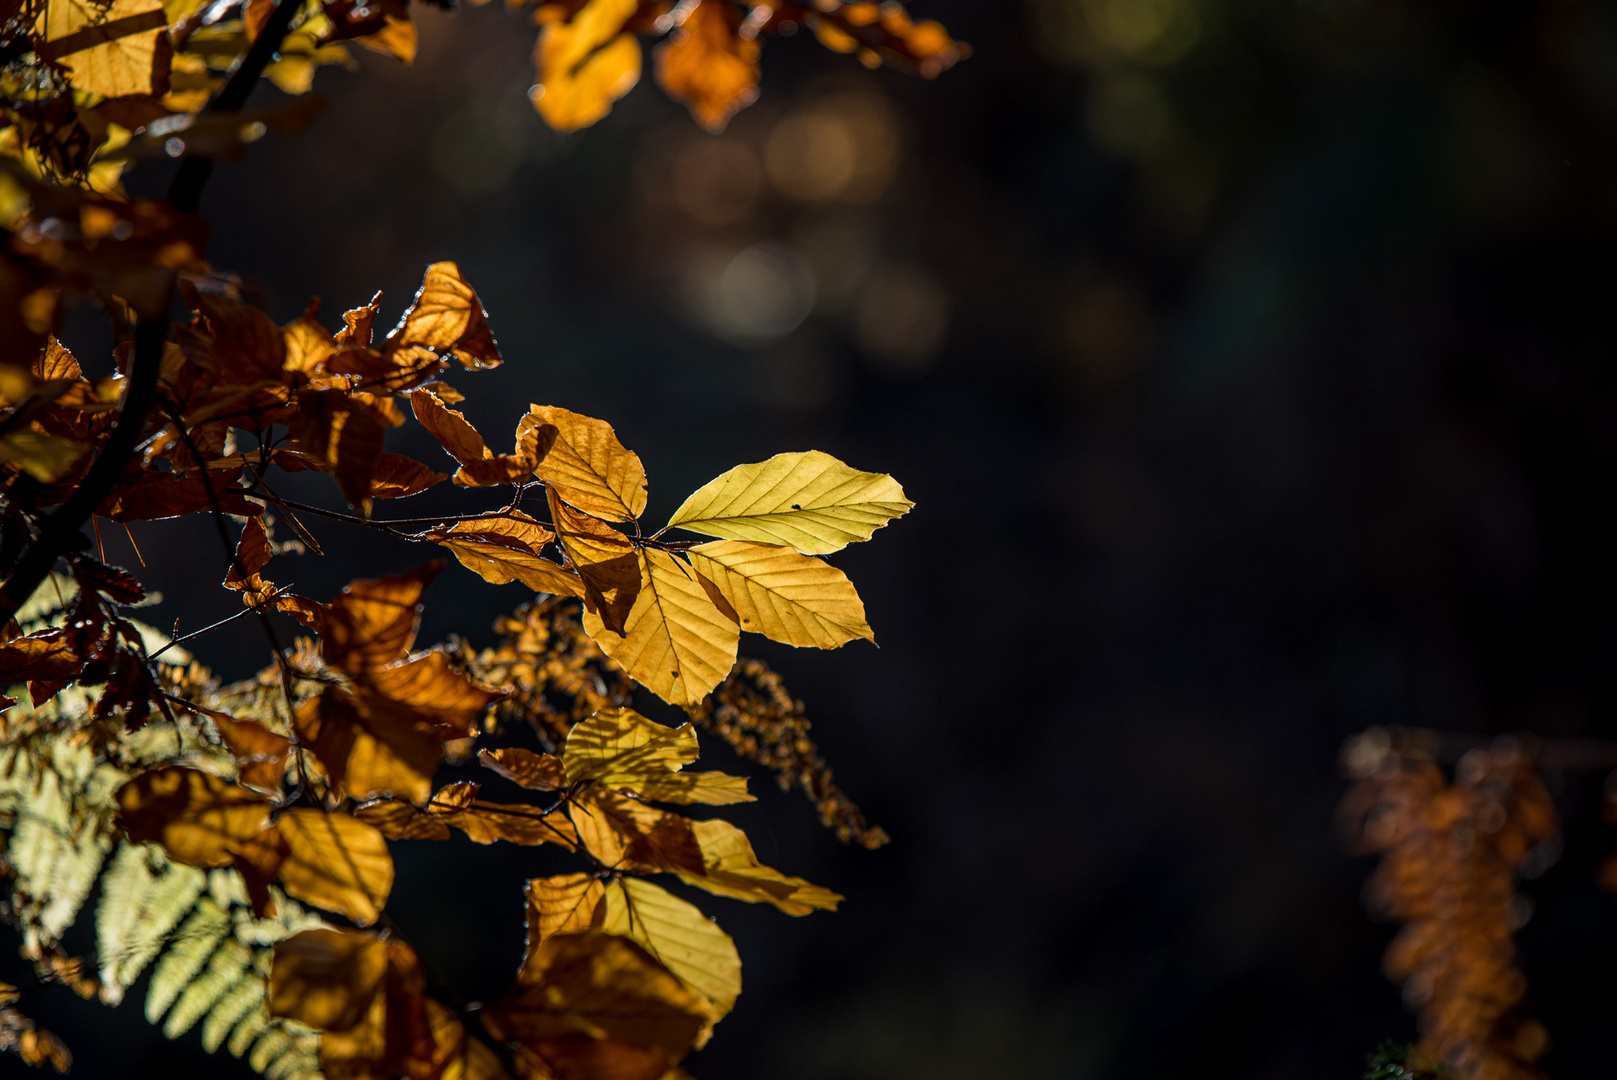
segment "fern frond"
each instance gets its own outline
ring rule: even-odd
[[[103,880],[103,896],[97,915],[105,997],[120,996],[150,965],[152,973],[144,1008],[146,1018],[174,1040],[200,1024],[203,1048],[214,1053],[222,1046],[273,1080],[319,1080],[318,1036],[302,1025],[268,1017],[264,991],[275,941],[322,922],[276,889],[276,918],[254,918],[240,874],[233,870],[202,871],[173,864],[154,846],[122,844]]]

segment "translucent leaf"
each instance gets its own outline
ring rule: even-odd
[[[907,512],[914,504],[906,498],[900,485],[889,475],[856,471],[828,454],[812,451],[777,455],[764,462],[739,466],[708,483],[690,496],[675,513],[667,525],[721,538],[785,545],[805,554],[828,554],[852,542],[868,540],[875,530]]]
[[[687,552],[693,567],[736,614],[742,630],[756,632],[788,645],[830,649],[859,637],[874,642],[874,634],[866,621],[863,603],[851,582],[841,571],[818,558],[802,555],[788,547],[724,540],[699,545]]]

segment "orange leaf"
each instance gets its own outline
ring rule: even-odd
[[[758,58],[760,49],[758,41],[741,39],[734,7],[719,0],[700,0],[687,14],[684,21],[655,52],[656,80],[669,96],[686,104],[697,121],[713,133],[722,130],[734,114],[757,99],[759,74]]]
[[[77,676],[83,666],[83,661],[74,650],[66,633],[60,629],[49,629],[25,637],[15,638],[0,645],[0,685],[36,680],[50,682],[72,679]]]
[[[643,513],[648,497],[646,474],[639,457],[620,443],[611,424],[557,407],[535,405],[530,407],[530,438],[534,439],[533,470],[565,503],[594,517],[613,522],[631,522]]]
[[[590,790],[581,794],[572,804],[571,815],[580,840],[597,860],[611,869],[650,872],[704,873],[703,850],[693,829],[697,823],[681,815],[657,809],[627,797],[602,790]]]
[[[121,825],[132,842],[158,842],[174,861],[190,866],[219,867],[230,865],[252,845],[268,827],[271,802],[266,796],[198,770],[172,766],[140,774],[122,785],[116,794]]]
[[[377,715],[363,708],[361,701],[345,690],[331,689],[301,705],[296,715],[297,733],[339,788],[351,797],[360,798],[397,794],[416,802],[425,802],[431,795],[431,778],[442,758],[442,738],[422,725],[394,715]]]
[[[372,478],[370,493],[373,498],[393,499],[414,495],[443,481],[446,476],[406,456],[383,452]]]
[[[533,951],[513,992],[490,1009],[490,1017],[505,1034],[547,1057],[545,1041],[579,1036],[657,1050],[666,1056],[663,1069],[685,1056],[709,1019],[709,1006],[638,945],[628,939],[595,931],[549,936]]]
[[[313,809],[296,808],[286,811],[277,823],[288,852],[280,869],[280,879],[288,894],[298,899],[345,915],[363,926],[375,922],[391,890],[395,871],[383,835],[375,828],[352,817]]]
[[[243,784],[271,792],[279,792],[292,744],[290,740],[272,732],[256,721],[235,719],[219,711],[197,707],[214,722],[222,740],[236,758],[239,778]]]
[[[416,720],[435,726],[447,737],[471,737],[478,733],[479,723],[489,704],[504,696],[503,692],[484,689],[452,669],[448,655],[440,651],[432,651],[419,656],[370,670],[360,691],[361,705],[374,715],[390,711],[389,705],[405,709]]]
[[[433,561],[406,573],[372,580],[362,579],[352,582],[325,609],[321,618],[322,656],[325,662],[352,675],[359,675],[392,662],[406,655],[413,645],[419,625],[422,593],[443,568],[442,561]]]
[[[480,751],[479,758],[483,765],[528,788],[544,791],[558,791],[567,788],[568,782],[561,758],[550,754],[539,754],[517,747]]]
[[[527,943],[520,977],[533,982],[542,973],[539,946],[554,935],[600,929],[606,918],[606,891],[604,883],[598,878],[586,873],[575,873],[545,878],[529,879],[525,888],[527,903]]]
[[[271,968],[268,991],[268,1006],[271,1016],[291,1018],[320,1030],[339,1030],[352,1027],[364,1017],[380,989],[388,964],[388,946],[372,933],[322,928],[303,931],[277,943]]]

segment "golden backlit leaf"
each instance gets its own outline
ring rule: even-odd
[[[606,916],[605,901],[606,886],[601,879],[586,873],[574,873],[544,878],[529,879],[525,888],[527,904],[527,943],[520,977],[531,981],[539,975],[539,947],[545,940],[558,934],[582,932],[601,928]]]
[[[563,550],[582,580],[586,607],[595,612],[609,631],[621,633],[641,588],[642,578],[641,562],[630,539],[599,520],[562,502],[553,490],[547,492],[547,500],[554,528]]]
[[[279,877],[289,896],[345,915],[364,926],[375,921],[390,894],[395,870],[383,835],[375,828],[352,817],[313,809],[295,808],[284,812],[277,825],[288,849]]]
[[[389,704],[407,710],[414,719],[436,726],[448,737],[469,737],[477,733],[480,720],[490,703],[504,694],[478,686],[453,668],[449,655],[439,649],[427,653],[368,671],[359,697],[362,707],[375,714],[389,709]]]
[[[758,93],[760,43],[742,38],[733,6],[720,0],[699,0],[686,14],[683,22],[655,52],[656,81],[669,96],[687,105],[695,119],[711,132],[721,131],[735,113],[755,101]]]
[[[628,92],[639,79],[642,60],[640,45],[633,34],[622,30],[639,5],[639,0],[590,0],[566,22],[551,22],[541,33],[534,54],[540,91],[534,99],[535,108],[552,128],[569,132],[595,123],[609,112],[614,102]]]
[[[322,658],[330,665],[355,675],[379,668],[406,655],[414,644],[420,618],[420,599],[425,588],[441,571],[443,562],[431,562],[403,574],[374,579],[355,579],[324,609],[320,622]]]
[[[555,755],[537,753],[518,747],[481,750],[478,757],[483,765],[528,788],[544,791],[560,791],[568,785],[562,760]]]
[[[449,528],[432,531],[425,536],[452,551],[462,564],[493,585],[519,581],[536,592],[583,597],[585,589],[580,578],[540,555],[541,550],[555,539],[555,535],[521,511],[508,511],[485,518],[457,522]]]
[[[371,479],[370,495],[374,498],[390,499],[401,498],[416,494],[443,481],[446,475],[406,456],[383,452]]]
[[[267,796],[194,769],[172,766],[143,773],[124,783],[116,793],[120,822],[131,842],[158,842],[174,861],[190,866],[219,867],[231,865],[268,828],[271,803]]]
[[[682,870],[675,871],[686,883],[715,894],[751,902],[767,902],[789,915],[801,916],[815,909],[834,910],[843,897],[827,889],[759,864],[746,834],[729,822],[713,820],[691,822],[691,832],[700,848],[704,865],[699,873]]]
[[[497,345],[489,329],[481,302],[454,262],[444,261],[429,266],[413,302],[386,340],[389,352],[414,347],[429,349],[438,353],[451,353],[468,369],[485,369],[498,366],[502,361]]]
[[[447,839],[451,826],[462,831],[474,842],[488,844],[501,840],[526,846],[553,843],[572,849],[578,844],[576,833],[566,814],[558,810],[547,813],[532,805],[495,803],[474,798],[479,787],[475,783],[459,782],[440,790],[423,809],[395,800],[380,800],[358,808],[354,816],[375,826],[389,839]]]
[[[865,619],[864,606],[853,585],[841,571],[818,558],[802,555],[790,548],[723,539],[699,545],[687,553],[695,570],[724,600],[736,614],[742,630],[756,632],[788,645],[831,649],[859,637],[874,643],[874,635]]]
[[[699,909],[654,884],[638,878],[627,877],[609,884],[604,891],[605,917],[600,929],[634,939],[690,988],[704,997],[713,1007],[713,1020],[720,1019],[732,1009],[741,990],[741,962],[733,940]]]
[[[279,792],[292,745],[290,740],[269,730],[258,722],[250,719],[235,719],[221,712],[196,707],[213,721],[222,740],[236,758],[239,780],[244,784],[270,792]]]
[[[638,551],[643,571],[640,590],[625,620],[623,634],[613,633],[596,613],[586,610],[583,617],[584,628],[608,656],[617,661],[635,680],[662,699],[676,705],[696,705],[726,677],[735,662],[740,631],[736,622],[717,608],[690,566],[669,552],[650,548]]]
[[[77,654],[67,633],[60,629],[51,629],[0,643],[0,685],[36,680],[53,682],[75,678],[84,665],[84,660]]]
[[[534,472],[568,505],[604,521],[627,522],[637,519],[644,510],[648,497],[646,474],[638,456],[619,443],[611,424],[557,407],[533,405],[528,415],[538,421]]]
[[[812,451],[777,455],[764,462],[738,466],[700,488],[675,512],[668,525],[720,538],[783,545],[809,555],[833,553],[852,542],[869,539],[875,530],[904,514],[914,505],[891,476],[854,470],[828,454]]]
[[[378,992],[388,965],[388,946],[373,933],[323,928],[303,931],[277,943],[271,968],[267,998],[270,1015],[294,1019],[319,1030],[339,1030],[352,1027],[362,1019]]]
[[[488,1011],[507,1037],[529,1044],[568,1035],[578,1035],[660,1050],[671,1064],[684,1057],[711,1017],[708,1004],[630,939],[596,931],[556,934],[539,944],[512,993]]]
[[[571,817],[581,842],[600,863],[614,870],[653,872],[705,873],[703,849],[693,829],[697,823],[682,815],[658,809],[628,797],[597,789],[590,789],[579,795],[571,806]]]
[[[39,50],[42,56],[66,68],[76,91],[110,97],[158,93],[167,77],[162,55],[158,51],[158,38],[166,33],[167,23],[161,0],[112,0],[108,3],[97,3],[92,0],[48,0],[35,23],[35,34],[46,42]]]
[[[337,480],[345,498],[363,516],[369,514],[371,502],[370,486],[382,459],[386,425],[377,413],[359,403],[353,395],[339,390],[304,390],[298,395],[296,412],[288,423],[288,430],[299,446]]]
[[[698,745],[694,727],[688,723],[676,729],[653,722],[631,709],[603,709],[572,728],[567,739],[563,759],[568,784],[594,782],[600,786],[625,791],[644,799],[678,803],[731,804],[753,800],[746,790],[746,778],[715,772],[686,773],[679,771],[698,758]]]
[[[367,711],[361,698],[346,690],[329,687],[324,693],[301,704],[294,720],[300,738],[341,791],[356,799],[395,794],[424,803],[431,795],[431,778],[442,757],[442,737],[411,717]]]
[[[424,387],[411,391],[410,400],[415,417],[439,443],[450,456],[463,465],[493,459],[494,455],[482,437],[460,411],[447,408],[436,395]]]

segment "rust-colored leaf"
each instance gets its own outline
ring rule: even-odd
[[[548,936],[533,952],[513,992],[490,1009],[491,1017],[507,1036],[541,1051],[544,1041],[576,1035],[657,1050],[666,1056],[664,1068],[683,1058],[709,1020],[709,1006],[638,945],[626,938],[595,931]]]

